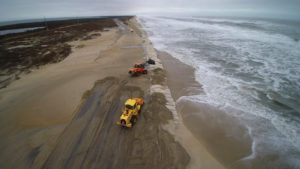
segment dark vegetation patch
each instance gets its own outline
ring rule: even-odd
[[[116,17],[108,17],[106,18],[76,19],[60,21],[54,21],[30,23],[18,24],[5,26],[1,26],[0,30],[14,29],[36,27],[46,27],[43,29],[35,30],[27,32],[5,35],[0,37],[0,63],[1,67],[0,80],[0,89],[7,86],[12,80],[19,79],[19,75],[22,73],[30,73],[32,69],[33,69],[46,64],[59,62],[66,58],[71,52],[71,46],[67,43],[76,40],[88,40],[102,35],[98,33],[89,34],[89,32],[98,31],[103,31],[103,29],[117,26],[113,20]],[[124,22],[132,17],[126,16],[128,17],[117,17]]]

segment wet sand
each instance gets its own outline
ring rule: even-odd
[[[0,90],[0,117],[1,145],[0,164],[1,168],[100,168],[184,168],[188,165],[190,158],[184,149],[174,138],[171,134],[164,130],[163,125],[173,120],[172,112],[166,107],[167,102],[165,96],[158,92],[151,91],[151,85],[155,85],[166,78],[152,73],[157,67],[150,67],[148,75],[133,78],[128,75],[128,70],[136,61],[143,62],[152,53],[148,49],[152,48],[146,41],[145,37],[139,29],[136,21],[133,19],[128,22],[108,31],[96,31],[88,33],[94,34],[100,33],[101,35],[91,39],[84,40],[80,39],[69,43],[72,48],[71,54],[62,61],[58,63],[43,66],[29,74],[24,75],[18,80]],[[132,96],[145,97],[145,105],[136,125],[130,129],[125,129],[117,126],[116,122],[121,114],[121,110],[125,100]]]
[[[193,169],[207,168],[220,169],[226,168],[213,156],[208,152],[206,147],[202,144],[184,124],[182,116],[180,112],[176,110],[176,104],[173,97],[174,93],[173,91],[171,95],[171,90],[174,89],[178,97],[182,94],[186,92],[191,93],[189,94],[202,92],[196,88],[202,87],[199,84],[194,82],[193,76],[189,76],[189,74],[184,73],[188,72],[193,75],[193,70],[188,66],[183,64],[177,65],[175,60],[170,56],[168,57],[161,57],[161,54],[167,54],[155,50],[152,45],[151,41],[147,37],[147,35],[144,30],[140,28],[142,37],[144,35],[145,47],[148,52],[148,56],[156,61],[156,65],[151,67],[150,67],[152,75],[151,78],[152,84],[150,92],[154,93],[157,92],[161,93],[165,96],[166,100],[166,106],[172,113],[173,119],[168,121],[169,122],[161,126],[174,136],[175,140],[179,142],[184,148],[190,157],[190,160],[186,168]],[[188,87],[189,85],[194,87],[192,91]],[[187,86],[186,82],[190,82]],[[137,24],[139,27],[141,25]],[[185,70],[181,72],[180,70]]]
[[[206,158],[207,159],[218,163],[226,168],[253,168],[242,163],[242,159],[251,155],[252,151],[251,148],[252,144],[252,140],[248,133],[247,127],[240,123],[237,117],[230,117],[224,112],[215,107],[205,104],[199,104],[183,99],[186,96],[190,96],[200,94],[205,94],[199,83],[195,81],[193,68],[183,63],[164,52],[158,51],[158,55],[166,69],[168,82],[167,83],[171,91],[172,96],[176,102],[176,110],[181,116],[184,124],[192,134],[194,139],[196,140],[190,151],[193,152],[197,147],[201,147],[204,151],[200,152],[202,159],[200,155],[195,159],[198,164],[206,163],[201,160]],[[185,138],[179,135],[178,137],[182,137],[182,142],[189,142]],[[202,168],[210,168],[208,165]],[[175,134],[177,133],[175,129]]]

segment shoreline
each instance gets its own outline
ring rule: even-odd
[[[144,33],[145,38],[145,42],[149,46],[148,50],[150,54],[150,58],[154,60],[159,63],[159,68],[163,69],[165,74],[165,78],[166,82],[161,84],[152,86],[152,92],[159,92],[164,94],[167,100],[166,107],[172,112],[174,119],[168,122],[168,124],[164,125],[163,128],[173,135],[178,142],[183,146],[188,153],[191,159],[187,167],[190,169],[207,168],[224,169],[225,167],[220,163],[208,152],[206,147],[200,143],[190,131],[185,126],[183,121],[182,114],[178,112],[175,101],[176,97],[180,97],[183,93],[187,92],[191,94],[201,92],[197,88],[193,91],[187,91],[179,92],[174,98],[174,94],[172,90],[170,90],[169,85],[170,77],[168,77],[168,71],[172,71],[165,67],[166,61],[160,56],[163,52],[155,50],[151,42],[148,38],[146,31],[140,26]],[[180,89],[185,86],[184,81],[178,81],[182,84],[177,84],[172,86],[174,90]],[[202,86],[195,82],[194,83],[193,79],[187,79],[192,83],[195,88]],[[193,72],[193,70],[181,63],[180,66],[185,68],[189,72]],[[174,64],[170,64],[174,69],[178,70],[178,67],[174,67]],[[177,71],[174,77],[178,77]]]
[[[272,152],[273,148],[277,147],[268,144],[270,143],[259,140],[259,133],[265,128],[259,129],[252,129],[253,121],[261,124],[269,130],[276,132],[276,128],[270,124],[270,122],[265,119],[251,115],[245,115],[245,113],[236,109],[228,107],[220,107],[204,103],[193,101],[193,95],[204,94],[202,90],[194,90],[195,83],[198,83],[193,76],[189,76],[193,68],[183,63],[167,53],[158,51],[163,64],[169,74],[167,73],[168,80],[171,79],[169,85],[173,98],[176,99],[176,110],[182,118],[184,125],[193,135],[204,149],[203,151],[207,153],[225,168],[240,169],[267,167],[274,167],[275,165],[279,168],[286,168],[289,164],[281,159],[279,160],[272,160],[278,158],[278,154]],[[180,76],[169,68],[173,68],[176,63],[176,71],[185,71],[185,76]],[[266,146],[266,152],[256,148],[259,146]],[[183,78],[186,83],[182,86],[180,82]],[[293,153],[297,151],[293,149],[288,150]],[[190,85],[193,88],[186,90]],[[192,147],[193,150],[200,145]],[[264,163],[269,158],[269,163]],[[184,93],[187,95],[179,96]],[[189,138],[181,136],[184,139]],[[184,145],[184,141],[180,142]],[[290,166],[287,168],[295,168]],[[233,115],[228,114],[233,112]]]
[[[221,164],[225,168],[232,167],[238,161],[251,154],[252,140],[249,136],[244,136],[248,132],[246,128],[240,124],[237,123],[235,119],[226,116],[224,113],[217,109],[204,104],[197,104],[185,99],[187,97],[201,94],[205,94],[202,88],[202,85],[195,80],[194,69],[178,60],[172,56],[165,52],[158,51],[159,55],[167,71],[168,83],[173,97],[176,102],[176,109],[179,113],[182,119],[184,126],[190,131],[193,136],[200,144],[193,147],[201,145],[206,153]],[[221,124],[230,128],[238,127],[242,129],[236,130],[236,132],[243,136],[240,140],[235,138],[228,138],[227,136],[226,129],[215,128],[216,126]]]
[[[81,39],[67,43],[72,49],[71,54],[58,63],[45,65],[15,81],[6,88],[0,90],[1,113],[1,130],[1,137],[5,138],[5,142],[1,146],[1,156],[6,162],[0,161],[0,166],[13,165],[11,160],[18,158],[20,162],[14,166],[36,168],[73,168],[103,166],[110,165],[110,162],[101,160],[100,156],[114,156],[118,159],[113,163],[116,168],[121,164],[135,168],[145,167],[158,168],[164,168],[168,167],[197,169],[202,168],[209,168],[222,169],[227,167],[214,156],[209,148],[187,124],[186,115],[179,107],[177,101],[182,96],[203,93],[202,86],[195,81],[193,69],[164,52],[155,50],[145,31],[135,17],[124,23],[116,22],[117,27],[104,31],[89,32],[83,36],[94,34],[102,35],[86,39]],[[124,133],[115,123],[125,100],[128,96],[144,97],[146,103],[140,120],[135,127],[129,130],[127,134],[115,135],[114,133]],[[135,62],[148,60],[149,57],[157,63],[149,66],[148,75],[135,78],[128,77],[127,69]],[[131,142],[137,141],[137,145],[127,146]],[[107,143],[111,149],[107,150],[103,145]],[[120,140],[128,144],[121,146]],[[124,162],[125,157],[132,159]],[[155,156],[156,152],[160,152],[160,156]],[[18,147],[23,148],[15,153]],[[94,151],[94,149],[101,149],[101,151]],[[112,147],[119,147],[117,150]],[[112,133],[108,135],[104,133]]]
[[[211,153],[204,143],[196,137],[195,133],[185,124],[190,121],[186,121],[185,116],[185,112],[179,109],[177,101],[180,97],[188,95],[195,95],[203,92],[199,83],[195,81],[193,74],[194,70],[193,68],[183,63],[176,59],[172,56],[165,52],[158,51],[158,56],[161,60],[167,72],[167,86],[170,88],[171,96],[175,101],[175,108],[177,113],[179,117],[179,122],[172,124],[172,122],[166,126],[166,129],[172,133],[175,137],[187,150],[191,157],[191,163],[186,167],[191,169],[202,168],[218,168],[222,169],[227,168],[213,155]]]
[[[176,86],[177,81],[186,80],[185,76],[193,76],[203,87],[205,93],[193,95],[182,95],[176,102],[178,112],[182,114],[185,125],[211,153],[225,166],[229,168],[295,168],[299,166],[298,158],[300,157],[298,132],[299,124],[297,117],[297,107],[293,104],[297,102],[298,95],[294,92],[298,90],[297,77],[285,71],[279,71],[282,67],[286,67],[297,72],[297,62],[282,61],[280,56],[284,55],[292,60],[297,58],[297,44],[289,34],[281,31],[285,29],[296,29],[293,23],[286,25],[281,22],[276,22],[261,23],[258,27],[263,28],[276,25],[276,34],[269,36],[273,31],[256,30],[251,38],[243,36],[248,31],[254,31],[252,26],[261,20],[250,22],[246,27],[236,24],[236,19],[222,18],[229,22],[223,23],[210,18],[204,18],[197,20],[191,17],[173,17],[169,18],[156,16],[141,16],[139,18],[155,48],[167,52],[182,62],[187,64],[196,69],[194,73],[189,72],[183,73],[173,67],[180,67],[174,63],[170,64],[170,73],[175,72],[170,88],[173,96],[180,95],[181,88],[189,87],[188,81],[185,87],[179,87],[172,91],[172,86]],[[277,43],[278,38],[286,42],[290,52],[286,53],[285,48]],[[264,42],[269,48],[259,45]],[[267,43],[264,38],[270,38]],[[267,54],[273,57],[263,57]],[[268,65],[272,60],[272,66]]]

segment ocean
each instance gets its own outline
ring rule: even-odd
[[[167,52],[177,59],[189,65],[195,69],[195,80],[201,84],[204,92],[196,95],[183,96],[176,100],[177,104],[189,102],[196,104],[209,106],[220,110],[224,116],[232,117],[232,120],[246,128],[247,133],[251,138],[251,153],[240,159],[244,168],[257,168],[253,166],[261,168],[300,168],[300,42],[300,22],[279,20],[263,19],[239,18],[195,17],[165,17],[143,16],[138,18],[156,49]],[[239,133],[232,129],[226,131],[227,137],[239,137]],[[226,124],[213,127],[226,128]],[[200,117],[202,112],[198,111]]]

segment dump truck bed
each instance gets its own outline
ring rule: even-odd
[[[133,100],[137,100],[136,101],[139,105],[143,105],[144,101],[142,98],[132,98]]]

